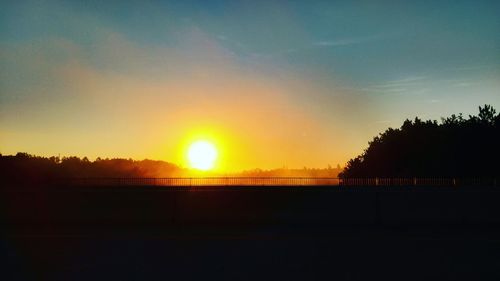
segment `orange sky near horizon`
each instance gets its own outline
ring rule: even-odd
[[[9,57],[18,59],[20,65],[35,73],[44,84],[23,90],[32,94],[29,99],[20,99],[1,112],[0,127],[2,131],[0,142],[0,153],[13,154],[20,151],[43,156],[85,156],[91,159],[110,157],[165,160],[186,167],[187,144],[198,139],[207,139],[215,143],[219,151],[216,169],[229,172],[257,168],[267,169],[283,167],[298,168],[306,167],[319,168],[341,164],[358,154],[376,130],[360,131],[346,129],[356,120],[346,123],[341,118],[347,108],[365,102],[351,97],[351,93],[338,89],[332,82],[325,87],[314,80],[321,75],[302,73],[285,68],[276,69],[264,63],[253,70],[247,64],[231,56],[227,50],[198,30],[193,30],[185,39],[188,50],[184,51],[169,48],[145,49],[115,34],[109,34],[93,55],[111,60],[113,70],[102,69],[91,66],[78,46],[62,40],[46,41],[35,54],[30,47],[10,49]],[[162,70],[149,75],[145,69],[147,61],[160,61],[166,57],[168,61]],[[49,54],[55,51],[71,58],[55,64]],[[338,93],[330,98],[320,94],[325,91]],[[178,65],[174,70],[166,66],[171,64]],[[349,136],[363,135],[354,141]],[[361,115],[367,114],[371,110],[364,110]],[[124,61],[120,58],[131,58]]]
[[[57,155],[66,156],[74,155],[94,159],[98,157],[118,157],[140,159],[148,158],[167,161],[187,167],[186,156],[188,144],[200,139],[212,141],[220,152],[215,170],[232,172],[246,169],[261,168],[266,169],[286,166],[291,168],[335,166],[339,163],[343,165],[348,158],[354,156],[359,150],[342,143],[341,130],[331,130],[332,125],[324,126],[317,115],[287,96],[289,89],[268,81],[251,78],[231,77],[227,74],[198,79],[194,83],[185,79],[147,85],[129,80],[111,81],[113,89],[103,81],[110,78],[81,73],[85,70],[74,70],[71,86],[77,88],[83,85],[96,85],[82,90],[82,96],[78,102],[84,105],[76,108],[72,102],[53,108],[46,104],[50,121],[36,111],[26,113],[32,121],[23,124],[24,130],[3,131],[2,154],[13,154],[19,151],[45,156]],[[165,91],[178,98],[164,98]],[[121,97],[113,95],[117,93],[127,93]],[[92,95],[99,96],[94,100],[87,97]],[[180,99],[181,95],[189,98]]]

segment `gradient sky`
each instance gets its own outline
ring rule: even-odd
[[[123,1],[13,1],[2,2],[0,12],[0,153],[9,155],[21,151],[39,155],[65,155],[161,159],[185,165],[185,150],[188,143],[199,138],[212,140],[219,147],[221,156],[217,168],[229,170],[282,167],[323,167],[340,164],[361,153],[373,136],[389,127],[399,127],[406,118],[438,119],[453,113],[476,114],[478,105],[490,104],[500,111],[500,1],[152,1]]]

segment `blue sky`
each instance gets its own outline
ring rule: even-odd
[[[164,120],[177,118],[183,112],[190,111],[188,119],[210,120],[231,136],[239,125],[253,126],[243,115],[233,127],[224,125],[225,121],[213,104],[237,108],[241,97],[264,112],[273,112],[286,123],[281,134],[276,133],[277,122],[256,131],[279,144],[298,131],[302,145],[298,141],[271,160],[256,158],[242,168],[263,162],[263,166],[302,165],[298,160],[289,160],[286,155],[301,152],[308,155],[312,140],[301,140],[306,136],[319,141],[318,150],[305,165],[314,166],[342,163],[362,150],[373,136],[390,126],[398,127],[405,118],[421,117],[434,119],[454,113],[474,114],[478,106],[487,103],[500,110],[500,1],[490,1],[104,1],[14,1],[2,4],[0,15],[0,132],[0,149],[2,153],[12,153],[19,149],[40,154],[75,154],[144,157],[170,159],[174,155],[158,152],[169,149],[187,125],[177,125],[172,136],[152,136],[142,125],[165,113],[155,106],[164,102],[173,112]],[[157,148],[150,150],[126,145],[117,147],[96,142],[89,148],[75,140],[91,134],[106,134],[110,144],[123,137],[118,129],[112,135],[108,129],[108,128],[134,127],[138,135],[160,138],[167,146],[138,139],[134,141]],[[138,110],[116,109],[112,101],[122,103],[124,109],[141,102],[149,115],[134,116]],[[69,108],[66,119],[57,114],[61,108]],[[252,145],[261,146],[270,139],[263,138]],[[261,91],[244,94],[253,86]],[[103,127],[102,120],[110,120],[107,128]],[[209,117],[203,117],[199,112],[208,112]],[[122,92],[112,92],[122,86]]]
[[[251,60],[255,57],[265,57],[277,63],[288,63],[299,68],[311,68],[361,82],[371,82],[406,75],[422,74],[443,75],[439,72],[448,72],[466,68],[483,68],[480,72],[499,71],[500,25],[499,15],[500,5],[497,1],[401,1],[354,1],[130,1],[32,1],[18,1],[5,4],[2,14],[1,40],[5,42],[23,42],[43,39],[49,37],[61,37],[89,46],[96,43],[95,32],[104,27],[122,34],[132,41],[145,45],[176,45],[179,34],[193,27],[197,27],[243,59]]]

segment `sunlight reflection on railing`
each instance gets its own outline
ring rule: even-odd
[[[194,186],[452,186],[497,186],[497,180],[493,178],[398,178],[321,178],[299,177],[192,177],[190,178],[72,178],[60,179],[56,182],[60,184],[64,184],[84,186],[187,186],[185,187]]]
[[[287,177],[193,177],[191,178],[70,178],[61,180],[60,183],[91,186],[91,185],[104,186],[329,186],[339,186],[341,180],[338,178],[309,178]]]

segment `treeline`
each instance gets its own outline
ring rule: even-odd
[[[60,178],[91,177],[180,177],[186,174],[187,170],[170,163],[162,161],[144,160],[138,161],[130,159],[104,159],[98,158],[94,161],[90,161],[86,157],[82,158],[76,157],[45,157],[35,156],[25,153],[18,153],[14,156],[4,156],[0,155],[0,174],[2,182],[10,181],[15,182],[42,182],[53,179]]]
[[[309,168],[305,167],[301,169],[294,169],[284,168],[264,170],[260,169],[247,170],[236,174],[235,176],[250,177],[299,177],[322,178],[333,178],[338,177],[339,173],[343,170],[338,164],[336,168],[329,166],[326,168]]]
[[[37,183],[50,182],[55,179],[68,178],[135,178],[139,177],[146,178],[189,177],[193,176],[208,177],[219,177],[223,176],[234,177],[337,177],[341,170],[340,166],[321,169],[312,168],[294,169],[283,168],[266,170],[258,169],[232,173],[208,172],[187,169],[168,162],[151,160],[113,159],[104,159],[98,158],[94,161],[90,161],[87,157],[81,158],[73,156],[71,157],[43,157],[31,155],[27,153],[17,153],[16,155],[6,156],[0,154],[0,182],[24,183]]]
[[[417,117],[412,121],[407,119],[399,129],[390,128],[372,140],[362,154],[348,162],[345,169],[339,176],[344,177],[480,177],[500,177],[500,116],[492,106],[486,105],[479,108],[479,114],[475,116],[469,115],[467,119],[461,114],[441,119],[440,124],[435,120],[423,121]]]

